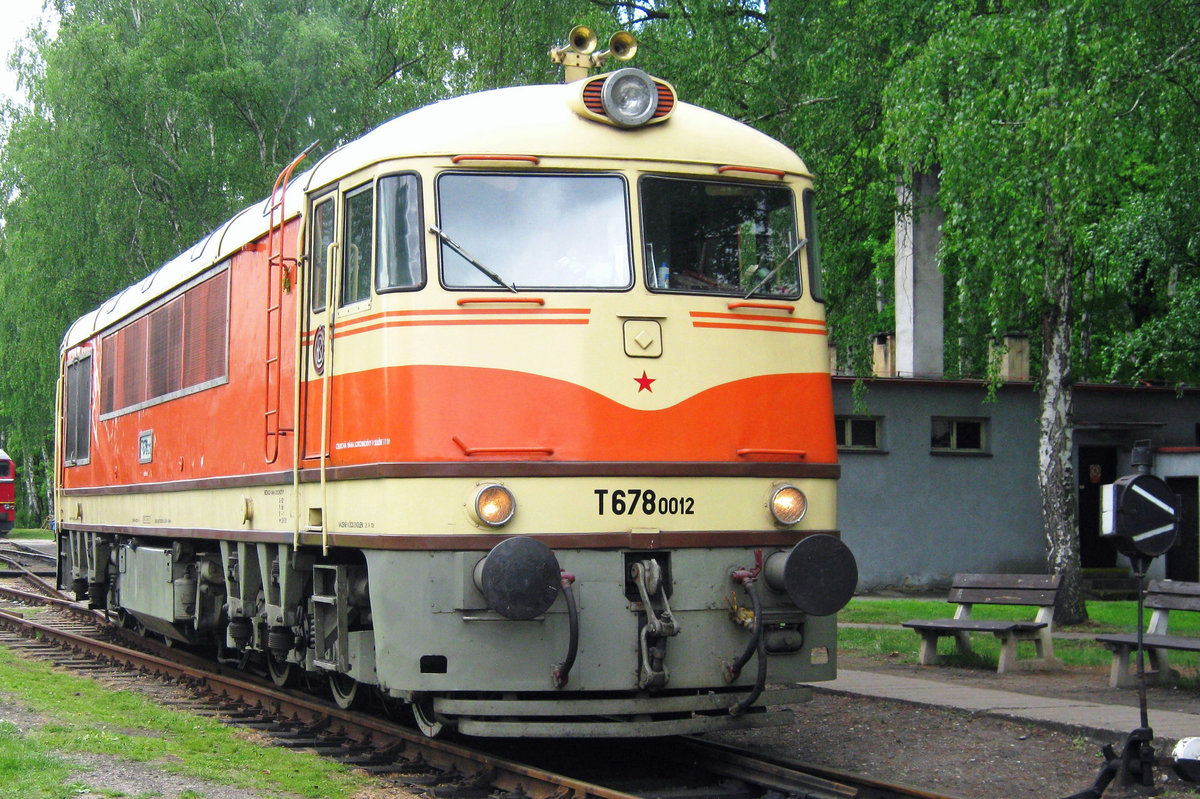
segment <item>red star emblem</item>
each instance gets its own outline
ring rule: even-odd
[[[657,379],[653,378],[649,378],[644,370],[642,376],[639,378],[633,378],[639,385],[639,393],[644,390],[652,392],[651,384]]]

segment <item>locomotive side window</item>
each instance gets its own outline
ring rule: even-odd
[[[92,404],[92,358],[90,354],[67,365],[64,404],[64,463],[69,466],[86,464],[89,460],[90,452],[90,424]]]
[[[441,265],[443,285],[453,289],[625,289],[633,285],[625,182],[621,177],[609,175],[519,175],[450,173],[440,176],[437,184]]]
[[[801,289],[799,253],[807,243],[797,232],[793,191],[780,187],[650,176],[642,178],[640,186],[648,285],[654,290],[727,296],[797,298]]]
[[[424,284],[424,274],[420,196],[420,183],[415,175],[390,175],[378,180],[378,205],[376,227],[376,287],[378,291],[418,288]]]
[[[809,289],[810,296],[817,302],[824,302],[824,296],[819,231],[815,216],[815,191],[808,189],[803,192],[803,207],[805,235],[808,239],[807,250]]]
[[[373,219],[374,191],[373,186],[366,186],[346,196],[344,204],[345,221],[344,225],[340,305],[343,307],[367,300],[370,296],[373,253]]]
[[[334,223],[335,207],[334,200],[330,198],[317,205],[314,210],[312,260],[313,264],[310,302],[313,313],[325,310],[329,262],[329,247],[334,241]]]
[[[228,269],[197,284],[104,337],[101,342],[101,419],[202,390],[227,381],[228,295]]]

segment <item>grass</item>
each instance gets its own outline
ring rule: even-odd
[[[877,659],[885,658],[895,663],[917,663],[920,639],[916,632],[897,626],[911,618],[951,618],[956,606],[941,599],[853,599],[839,614],[839,651],[847,655]],[[1055,627],[1056,632],[1083,634],[1080,638],[1055,637],[1054,654],[1068,666],[1089,667],[1109,667],[1112,653],[1090,637],[1102,633],[1136,631],[1137,603],[1133,601],[1089,601],[1087,605],[1089,619],[1085,624]],[[939,655],[945,655],[945,664],[968,667],[995,668],[999,655],[999,642],[993,635],[973,634],[971,638],[973,652],[967,656],[958,656],[953,637],[939,640]],[[982,619],[1033,619],[1037,609],[1029,606],[998,606],[976,605],[971,617]],[[1171,666],[1180,671],[1186,686],[1200,686],[1200,654],[1171,652]],[[1171,634],[1200,636],[1200,614],[1176,613],[1170,619]],[[1019,644],[1021,658],[1034,655],[1034,645],[1030,642]],[[846,627],[850,624],[895,625],[882,628]],[[1151,611],[1146,610],[1145,621],[1149,620]]]
[[[53,540],[54,536],[53,531],[47,529],[31,528],[16,528],[8,533],[8,538],[17,540],[28,539],[32,539]]]
[[[0,649],[0,683],[9,693],[7,701],[39,713],[44,722],[24,731],[0,719],[0,798],[54,799],[79,795],[85,787],[86,778],[69,783],[71,768],[59,756],[76,751],[107,754],[203,780],[261,792],[318,798],[347,799],[373,784],[370,779],[315,755],[270,746],[248,745],[249,736],[213,720],[160,707],[140,694],[115,691],[91,680],[57,672],[44,663],[22,660],[6,649]]]
[[[13,723],[0,720],[0,797],[16,799],[27,797],[45,797],[49,799],[65,799],[79,794],[82,784],[77,782],[67,783],[71,769],[62,759],[49,752],[41,742],[33,740]]]

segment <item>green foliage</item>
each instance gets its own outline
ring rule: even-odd
[[[1098,2],[815,0],[803,4],[749,0],[487,0],[472,3],[305,0],[196,0],[60,0],[57,39],[35,31],[16,55],[31,105],[5,108],[0,123],[0,298],[0,425],[4,446],[43,477],[51,437],[57,347],[69,322],[190,245],[230,215],[265,195],[280,167],[307,144],[319,138],[318,156],[393,116],[444,97],[513,84],[559,80],[545,53],[575,23],[589,24],[604,39],[619,28],[634,30],[641,44],[636,64],[675,83],[683,100],[718,110],[778,137],[804,157],[818,187],[831,337],[858,374],[869,372],[871,334],[893,329],[892,278],[896,178],[915,171],[937,173],[946,217],[941,260],[947,287],[947,373],[980,376],[989,371],[986,342],[1013,328],[1031,334],[1035,365],[1042,360],[1043,331],[1060,309],[1070,318],[1071,370],[1058,379],[1200,382],[1200,349],[1193,322],[1200,290],[1200,17],[1186,0],[1139,0],[1116,7]],[[22,520],[34,525],[47,511],[25,501]]]
[[[1195,157],[1200,140],[1196,134],[1198,74],[1194,53],[1200,30],[1188,3],[1133,3],[1114,8],[1104,4],[1019,2],[991,8],[967,4],[942,11],[937,32],[919,54],[895,72],[884,94],[887,122],[885,152],[891,163],[910,171],[936,172],[941,178],[941,203],[946,213],[943,265],[947,277],[950,356],[974,370],[983,363],[985,345],[1012,328],[1033,334],[1036,359],[1047,315],[1059,310],[1072,316],[1074,379],[1197,381],[1200,369],[1194,336],[1182,335],[1181,309],[1194,297],[1198,271]],[[1071,281],[1065,294],[1057,288],[1062,278]]]
[[[715,109],[779,138],[803,156],[816,181],[831,336],[843,361],[853,364],[857,374],[870,373],[870,335],[895,328],[891,294],[893,219],[896,204],[895,173],[882,157],[883,129],[882,94],[895,67],[909,58],[930,34],[929,15],[938,3],[828,0],[801,4],[722,0],[666,1],[636,4],[632,16],[642,47],[637,60],[642,67],[672,80],[686,101]]]
[[[615,15],[583,0],[544,6],[534,2],[443,3],[424,0],[386,5],[369,0],[248,0],[235,4],[212,0],[184,3],[167,0],[82,0],[54,4],[61,18],[55,40],[35,31],[16,56],[30,105],[8,105],[0,122],[0,216],[4,221],[0,257],[0,442],[35,479],[32,498],[22,483],[21,522],[37,525],[49,510],[39,504],[49,470],[41,455],[52,453],[58,347],[70,322],[176,255],[240,209],[266,196],[278,171],[310,142],[320,140],[317,156],[410,109],[456,94],[524,82],[558,80],[546,52],[577,21],[591,22],[600,30],[616,30]]]

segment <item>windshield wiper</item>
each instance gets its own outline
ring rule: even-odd
[[[784,256],[766,276],[745,295],[744,299],[749,299],[761,288],[773,278],[791,258],[803,248],[807,242],[807,238],[801,238],[797,244]]]
[[[430,224],[428,230],[435,235],[471,265],[499,286],[514,293],[518,293],[516,286],[507,284],[496,274],[473,257],[447,234],[435,225]]]

